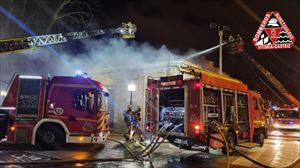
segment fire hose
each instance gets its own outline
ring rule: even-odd
[[[167,123],[161,127],[157,132],[155,137],[159,137],[161,132],[163,132],[164,131],[172,125],[172,123]],[[151,141],[139,155],[141,155],[146,151],[147,153],[148,148],[152,146],[153,142],[155,141],[154,145],[158,142],[159,138],[153,138]]]
[[[166,126],[163,126],[157,133],[157,138],[152,139],[151,143],[140,153],[139,156],[136,155],[127,147],[122,142],[115,140],[108,139],[111,141],[114,141],[119,143],[128,151],[131,156],[132,157],[114,158],[106,158],[92,159],[70,160],[60,160],[42,161],[20,162],[0,162],[0,165],[32,165],[51,164],[65,164],[86,163],[99,162],[120,161],[125,161],[130,162],[141,161],[141,158],[148,156],[153,153],[170,134],[178,128],[182,126],[182,124],[176,125],[172,130],[168,131],[166,135],[163,137],[162,141],[158,143],[158,140],[163,136],[159,135],[162,130],[164,130],[170,126],[172,126],[170,124],[166,124]],[[291,163],[285,166],[280,167],[276,166],[276,167],[264,164],[249,157],[245,154],[234,148],[234,147],[227,143],[225,136],[216,123],[213,123],[211,126],[217,130],[221,135],[223,140],[220,139],[215,137],[210,137],[213,139],[225,145],[225,146],[227,153],[227,168],[229,168],[230,164],[229,159],[229,150],[227,149],[231,148],[232,150],[248,160],[260,166],[268,168],[289,168],[293,166],[298,162],[300,161],[300,157],[299,157]],[[150,146],[152,146],[150,150],[146,153],[142,155]],[[155,140],[155,144],[150,144],[154,142]]]
[[[129,153],[131,156],[137,160],[140,160],[140,155],[141,155],[151,146],[155,139],[156,139],[158,138],[153,138],[152,140],[146,148],[137,155],[135,155],[133,151],[130,149],[123,143],[117,140],[108,139],[111,141],[117,142],[118,143],[124,147]],[[166,129],[170,126],[173,125],[168,123],[164,125],[158,130],[158,131],[156,135],[157,136],[159,136],[160,132]]]
[[[175,130],[183,125],[184,124],[178,124],[180,125],[176,125],[173,129],[168,132],[167,133],[163,138],[157,145],[155,144],[153,146],[149,152],[142,156],[143,157],[144,157],[148,156],[156,150],[162,143],[162,141],[163,143],[165,139],[169,137],[168,136],[172,133],[171,132],[175,131]],[[156,143],[159,141],[157,139]],[[160,137],[157,138],[160,139]]]
[[[215,140],[216,140],[224,145],[226,145],[225,146],[227,153],[227,168],[231,167],[230,166],[229,157],[229,150],[227,149],[231,148],[232,150],[240,155],[246,159],[262,167],[271,168],[290,168],[296,164],[296,163],[300,161],[300,156],[292,162],[289,164],[285,166],[280,167],[278,166],[274,167],[274,166],[267,165],[258,161],[255,160],[251,158],[242,152],[238,150],[234,147],[227,143],[227,141],[223,133],[220,129],[217,123],[213,122],[209,125],[213,128],[215,128],[222,137],[223,140],[220,139],[215,137],[210,137]]]
[[[131,155],[138,160],[142,160],[139,158],[143,158],[147,156],[148,156],[154,152],[168,136],[174,131],[178,128],[182,126],[182,124],[177,125],[169,131],[167,133],[160,142],[158,142],[161,137],[160,133],[165,130],[173,124],[167,124],[160,128],[160,129],[157,133],[157,138],[152,139],[152,140],[147,147],[137,155],[135,155],[133,151],[132,151],[121,142],[116,140],[111,140],[120,143],[130,154]],[[150,146],[151,148],[147,153],[146,151]],[[143,153],[146,152],[145,154]],[[143,154],[145,155],[142,155]]]
[[[90,159],[82,159],[78,160],[74,159],[70,160],[62,160],[40,161],[21,162],[0,162],[0,165],[34,165],[51,164],[63,164],[82,163],[101,162],[118,161],[123,161],[134,162],[134,160],[131,161],[132,157],[128,157],[126,158],[108,158]]]
[[[153,147],[151,143],[150,142],[148,149],[151,145],[152,146],[151,150],[144,155],[142,156],[138,156],[133,153],[128,147],[121,142],[116,140],[112,140],[110,139],[108,140],[116,142],[120,144],[128,151],[131,156],[132,157],[114,158],[109,158],[89,159],[82,159],[78,160],[74,159],[70,160],[58,160],[44,161],[40,161],[20,162],[0,162],[0,165],[31,165],[58,164],[66,164],[85,163],[100,162],[119,161],[124,161],[131,162],[138,161],[142,161],[141,158],[142,158],[149,155],[157,149],[158,147],[162,142],[161,141],[158,145],[156,144],[155,143]],[[165,140],[170,134],[172,132],[181,126],[182,126],[182,124],[178,124],[180,125],[177,125],[164,136],[163,140]],[[166,126],[164,126],[159,130],[157,136],[158,134],[158,138],[162,138],[161,137],[159,134],[161,132],[173,124],[166,124]],[[143,154],[146,150],[143,150],[139,155]]]

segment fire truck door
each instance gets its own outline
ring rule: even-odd
[[[83,102],[84,103],[80,105],[82,106],[81,111],[78,112],[75,120],[78,125],[76,132],[91,133],[96,131],[97,125],[97,98],[98,96],[96,92],[94,91],[88,91],[81,94],[84,94],[82,95],[81,96],[81,102]]]
[[[42,109],[43,109],[41,105],[43,100],[43,94],[41,94],[42,90],[42,78],[38,76],[34,77],[28,76],[20,76],[20,83],[18,93],[17,102],[16,109],[17,107],[15,118],[15,123],[14,123],[17,128],[16,127],[15,135],[8,135],[8,139],[9,141],[13,139],[14,139],[15,143],[26,143],[30,142],[31,132],[35,124],[42,115]]]
[[[253,112],[254,116],[254,120],[259,119],[261,118],[259,118],[260,114],[260,111],[258,99],[257,97],[253,97],[252,100],[252,105],[253,103],[252,108],[254,109],[252,109],[254,113]]]
[[[238,113],[237,111],[238,117],[238,126],[240,130],[240,135],[239,135],[241,139],[244,139],[249,137],[249,131],[250,127],[249,126],[248,103],[248,99],[247,94],[243,93],[238,93],[237,96],[237,107]]]
[[[72,101],[70,105],[65,105],[66,101],[62,100],[60,94],[64,94],[66,95],[70,92],[66,89],[58,88],[62,90],[60,90],[59,94],[53,96],[53,99],[57,101],[52,103],[55,104],[54,111],[54,115],[51,116],[54,118],[61,118],[66,124],[71,134],[85,134],[96,133],[97,129],[97,92],[95,91],[91,91],[87,90],[85,91],[79,90],[75,91],[72,95]],[[60,101],[57,100],[60,99]]]
[[[37,120],[39,116],[40,102],[42,98],[40,95],[41,95],[41,84],[42,80],[40,79],[32,79],[24,78],[22,75],[20,78],[20,83],[18,96],[17,101],[17,106],[16,119],[19,121],[35,121]]]
[[[235,117],[236,119],[235,113],[236,115],[235,110],[235,104],[234,106],[235,98],[234,93],[224,92],[223,93],[223,104],[225,120],[225,124],[234,124],[235,122]]]

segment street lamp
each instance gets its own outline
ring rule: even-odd
[[[132,83],[128,85],[128,91],[130,91],[130,105],[132,105],[132,97],[133,91],[137,90],[136,89],[136,85]]]
[[[210,28],[216,28],[218,29],[219,39],[219,46],[220,44],[219,53],[219,74],[222,74],[222,51],[223,39],[222,41],[223,37],[223,32],[226,30],[230,30],[229,26],[223,25],[220,26],[215,23],[210,23]]]
[[[3,97],[5,97],[7,94],[7,92],[3,90],[0,92],[0,96]]]

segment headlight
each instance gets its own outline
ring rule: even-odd
[[[277,128],[279,127],[279,124],[273,124],[274,127]]]
[[[277,136],[281,136],[283,134],[279,131],[273,131],[272,130],[271,135]]]

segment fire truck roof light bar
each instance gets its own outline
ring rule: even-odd
[[[23,79],[42,79],[42,76],[33,76],[21,75],[20,78]]]
[[[0,110],[15,110],[17,108],[13,107],[0,107]]]

